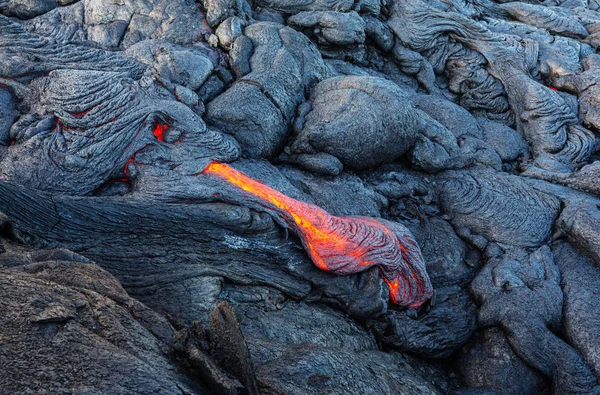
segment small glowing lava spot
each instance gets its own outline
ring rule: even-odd
[[[126,176],[128,167],[132,162],[135,162],[135,155],[134,155],[129,159],[128,159],[123,169],[123,174],[125,174]]]
[[[13,146],[16,142],[16,140],[14,139],[10,139],[8,143],[9,146]]]
[[[91,108],[78,113],[70,113],[71,116],[76,117],[81,117],[87,114],[91,109]]]
[[[557,89],[551,86],[548,86],[548,88],[554,91],[557,91]]]
[[[165,124],[157,123],[154,127],[152,131],[153,135],[154,134],[158,141],[164,141],[164,133],[169,129],[169,125]]]

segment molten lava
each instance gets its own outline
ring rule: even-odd
[[[297,233],[314,264],[321,269],[338,274],[349,274],[361,272],[375,265],[379,266],[380,272],[390,291],[391,299],[397,304],[408,307],[419,307],[432,296],[432,288],[419,247],[408,230],[400,224],[385,221],[385,226],[382,221],[366,217],[337,217],[316,206],[295,200],[253,179],[225,164],[213,162],[201,173],[217,176],[247,193],[250,200],[258,199],[258,204],[284,222]]]
[[[157,123],[153,129],[152,132],[154,134],[158,141],[164,141],[164,133],[169,129],[169,125],[165,124]]]
[[[123,174],[127,175],[128,167],[131,163],[135,162],[135,154],[128,159],[124,166],[123,170]]]
[[[71,116],[76,117],[82,117],[91,111],[92,107],[81,112],[75,113],[70,113]]]

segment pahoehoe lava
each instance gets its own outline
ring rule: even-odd
[[[449,394],[453,395],[600,394],[600,141],[600,0],[0,0],[0,393],[221,394]]]
[[[303,244],[314,263],[318,268],[338,274],[350,274],[362,272],[373,266],[377,266],[389,288],[391,298],[393,302],[406,307],[419,307],[432,296],[432,288],[419,247],[408,229],[402,225],[386,221],[385,223],[368,217],[338,217],[330,215],[321,208],[292,199],[224,164],[211,162],[202,173],[219,177],[241,189],[258,200],[259,204],[279,218],[299,235]]]

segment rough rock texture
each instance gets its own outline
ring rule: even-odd
[[[313,154],[317,152],[323,152],[336,158],[345,166],[352,169],[363,169],[379,165],[384,161],[392,161],[404,154],[415,142],[423,123],[419,118],[419,114],[410,103],[407,94],[397,86],[391,85],[384,79],[369,77],[351,77],[329,78],[316,86],[311,93],[313,99],[310,103],[310,110],[305,116],[301,125],[297,123],[298,135],[294,139],[290,149],[293,154]]]
[[[169,346],[175,331],[167,320],[128,295],[113,276],[79,256],[60,251],[53,254],[33,254],[24,259],[19,246],[6,244],[7,251],[0,255],[0,278],[2,296],[1,321],[3,342],[0,348],[4,373],[0,383],[3,392],[17,393],[66,392],[103,392],[120,393],[143,392],[180,393],[182,389],[196,393],[209,392],[185,377],[182,371],[169,360]]]
[[[318,52],[305,36],[287,27],[272,23],[263,22],[252,25],[244,29],[244,37],[248,38],[254,50],[248,60],[249,70],[227,90],[207,105],[207,119],[209,123],[234,136],[241,144],[243,154],[250,157],[274,157],[283,146],[288,135],[288,129],[297,105],[303,101],[305,91],[318,81],[326,77],[328,72]]]
[[[0,0],[0,371],[0,393],[163,393],[290,394],[440,393],[471,394],[600,393],[598,320],[600,247],[599,87],[600,7],[599,0],[201,0]],[[250,177],[237,183],[208,171],[217,167],[236,170]]]
[[[359,44],[365,42],[365,22],[356,12],[344,13],[325,11],[310,11],[308,12],[301,12],[290,17],[287,22],[290,26],[299,30],[303,30],[312,28],[315,33],[318,32],[319,43],[333,45],[344,45]]]
[[[555,249],[556,261],[561,274],[561,285],[564,295],[564,301],[563,312],[566,335],[570,342],[577,348],[596,375],[600,372],[600,351],[593,345],[597,344],[599,335],[597,329],[600,323],[596,314],[587,314],[587,312],[597,311],[598,302],[600,294],[593,286],[600,277],[600,269],[593,262],[567,243],[559,243]]]
[[[447,172],[439,180],[438,194],[442,208],[450,215],[452,223],[458,228],[463,236],[470,238],[472,242],[483,248],[488,240],[518,246],[533,247],[539,245],[549,237],[560,206],[559,200],[550,195],[537,191],[516,176],[486,171],[479,172]]]
[[[337,174],[345,167],[356,170],[374,167],[395,160],[414,147],[412,154],[415,165],[428,170],[459,167],[476,164],[499,165],[500,159],[484,142],[465,133],[455,137],[451,131],[423,112],[413,107],[410,101],[410,94],[398,86],[390,85],[385,79],[365,76],[347,76],[330,78],[318,84],[311,93],[311,100],[299,109],[300,115],[294,125],[296,133],[288,150],[289,159],[313,171],[328,174]],[[459,121],[460,117],[450,114],[447,119]],[[461,137],[460,144],[456,137]]]
[[[551,331],[559,329],[562,315],[563,295],[559,282],[559,272],[554,260],[553,254],[549,247],[544,246],[530,254],[513,248],[506,250],[499,246],[490,246],[490,259],[471,284],[472,290],[482,305],[478,313],[479,322],[483,326],[501,325],[507,333],[507,338],[513,349],[524,361],[551,378],[556,392],[564,393],[597,393],[600,389],[600,385],[597,378],[578,352]],[[523,300],[527,300],[528,306],[525,310],[520,306]]]
[[[459,359],[459,369],[465,380],[465,386],[489,389],[495,393],[514,394],[536,394],[541,392],[546,388],[547,383],[543,376],[529,367],[514,353],[501,329],[497,328],[481,329],[476,333],[460,352]]]
[[[597,231],[600,224],[600,207],[597,201],[591,200],[580,200],[567,203],[566,207],[562,212],[558,222],[560,228],[572,243],[579,246],[598,263],[600,263],[600,245]]]

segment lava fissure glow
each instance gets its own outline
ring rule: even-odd
[[[297,233],[313,262],[318,268],[338,274],[349,274],[361,272],[375,265],[379,266],[380,272],[389,289],[392,300],[399,305],[410,307],[418,307],[427,301],[432,295],[432,287],[418,246],[406,228],[399,224],[394,225],[394,231],[376,219],[364,217],[337,217],[316,206],[295,200],[253,179],[225,164],[212,161],[201,174],[215,175],[260,200],[262,205],[287,224]]]
[[[152,132],[157,139],[159,141],[163,142],[164,140],[164,133],[169,129],[169,125],[165,124],[157,123],[154,127],[152,131]]]

